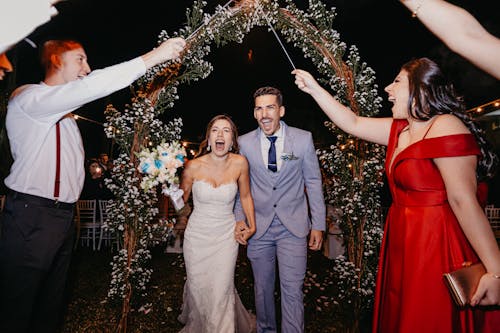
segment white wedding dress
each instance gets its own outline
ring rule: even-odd
[[[186,326],[179,332],[186,333],[246,333],[255,332],[255,316],[249,313],[242,304],[234,285],[234,274],[239,245],[234,238],[235,218],[233,212],[235,198],[238,188],[237,183],[229,183],[214,187],[209,183],[197,180],[193,184],[192,188],[194,208],[190,217],[185,231],[183,249],[187,275],[184,291],[182,312],[178,320]]]

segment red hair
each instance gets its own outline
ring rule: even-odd
[[[43,45],[41,52],[40,58],[41,64],[46,73],[50,68],[60,66],[60,56],[65,52],[84,47],[78,42],[73,40],[47,40]]]

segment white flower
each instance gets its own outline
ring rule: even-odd
[[[283,152],[281,155],[281,159],[284,161],[296,160],[300,158],[298,157],[297,156],[292,153],[294,152],[289,153]]]
[[[179,142],[175,141],[170,143],[162,143],[150,151],[147,147],[138,154],[140,162],[138,168],[138,170],[144,175],[141,184],[141,188],[146,192],[160,184],[165,187],[169,187],[179,182],[178,176],[176,176],[178,168],[182,167],[185,161],[186,152],[183,146]]]

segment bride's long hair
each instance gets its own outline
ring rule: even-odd
[[[237,154],[239,153],[239,147],[237,139],[238,137],[238,132],[236,126],[232,120],[228,115],[217,115],[211,119],[207,126],[205,133],[205,139],[201,143],[198,151],[195,158],[200,157],[211,152],[207,149],[210,133],[214,123],[219,120],[224,120],[228,121],[231,127],[232,137],[232,145],[230,151]]]

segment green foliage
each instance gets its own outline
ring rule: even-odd
[[[158,199],[155,192],[139,193],[140,180],[136,173],[137,163],[132,157],[146,144],[156,146],[159,142],[173,140],[180,135],[180,120],[165,126],[157,120],[158,115],[169,109],[179,97],[176,89],[179,84],[190,83],[207,77],[213,69],[212,65],[204,59],[211,51],[211,46],[220,47],[232,42],[241,43],[245,35],[255,26],[267,26],[269,21],[283,35],[287,42],[299,49],[316,67],[322,82],[329,86],[339,100],[361,116],[376,116],[381,104],[381,99],[377,94],[374,71],[361,61],[356,48],[352,45],[346,55],[347,47],[340,39],[339,33],[331,28],[336,14],[334,9],[328,9],[320,0],[310,0],[308,12],[301,11],[291,0],[286,0],[287,7],[280,8],[277,1],[241,1],[232,7],[218,6],[212,16],[202,12],[207,2],[195,1],[192,7],[186,11],[187,25],[172,35],[188,38],[188,47],[180,64],[169,62],[153,67],[138,83],[138,96],[122,113],[109,106],[107,113],[108,136],[114,138],[125,153],[120,158],[115,169],[114,192],[118,199],[111,215],[116,230],[135,230],[135,245],[115,258],[113,265],[113,287],[109,294],[124,296],[127,290],[124,286],[130,284],[134,291],[144,292],[151,272],[141,268],[150,256],[147,248],[151,233],[151,227],[156,215],[155,207]],[[325,192],[328,203],[343,210],[341,226],[347,251],[345,256],[338,257],[333,265],[341,288],[335,301],[341,311],[354,316],[353,326],[370,307],[372,300],[378,253],[382,233],[378,192],[381,186],[383,147],[353,139],[330,124],[326,124],[337,138],[337,144],[318,153],[321,163],[330,181],[325,184]],[[156,101],[151,101],[143,97],[151,82],[163,82]],[[169,36],[164,30],[159,36],[159,43],[167,40]],[[170,75],[167,79],[160,81],[166,74]]]

